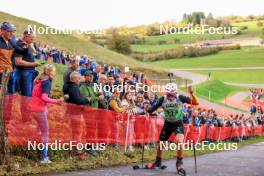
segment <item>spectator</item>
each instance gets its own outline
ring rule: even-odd
[[[121,106],[127,108],[126,111],[130,116],[129,124],[126,124],[126,128],[128,135],[127,142],[127,146],[126,150],[130,152],[133,152],[134,150],[132,143],[133,143],[134,135],[134,127],[135,119],[133,115],[137,114],[136,113],[136,109],[134,101],[133,102],[131,94],[132,93],[128,92],[126,93],[125,93],[123,98],[121,102]]]
[[[14,38],[14,34],[16,30],[15,26],[13,24],[6,22],[5,22],[1,25],[0,40],[0,84],[2,83],[2,79],[3,73],[6,68],[9,73],[9,77],[12,77],[13,75],[13,71],[12,56],[14,52],[15,48],[15,46],[11,43],[15,43],[10,41]],[[8,85],[7,88],[8,93],[14,93],[14,83],[12,79],[9,79]]]
[[[80,105],[84,105],[89,104],[91,99],[90,98],[86,98],[82,96],[80,92],[79,85],[80,85],[82,76],[78,72],[74,71],[70,73],[70,81],[68,81],[65,85],[64,83],[63,89],[63,93],[66,95],[68,95],[67,102],[70,103]]]
[[[16,69],[16,73],[15,73],[17,81],[18,88],[16,89],[20,91],[22,96],[32,96],[33,84],[35,78],[37,77],[38,73],[35,69],[37,67],[41,65],[35,61],[35,58],[32,47],[29,46],[33,43],[35,36],[35,34],[31,31],[26,30],[23,34],[23,38],[17,41],[16,45],[20,47],[26,49],[26,53],[22,54],[16,53],[14,55]]]
[[[107,87],[105,87],[109,89],[104,92],[105,98],[109,103],[109,100],[112,96],[112,92],[113,92],[112,88],[115,82],[115,80],[113,76],[114,75],[109,74],[111,75],[108,75],[107,80],[107,85],[106,83]]]
[[[143,94],[139,93],[136,95],[136,101],[135,102],[137,109],[137,114],[140,115],[144,115],[145,113],[144,105],[144,101]]]
[[[84,75],[85,77],[85,82],[81,84],[80,89],[81,94],[82,96],[90,99],[90,101],[87,105],[97,108],[99,108],[99,104],[104,102],[104,95],[101,94],[98,89],[93,82],[93,73],[90,71],[86,71]]]
[[[70,76],[72,72],[77,71],[78,71],[79,65],[79,64],[78,60],[74,59],[69,61],[70,63],[70,67],[66,70],[68,71],[65,71],[63,79],[63,84],[67,84],[65,83],[70,82]]]
[[[83,97],[80,92],[79,86],[81,82],[82,77],[80,73],[76,71],[73,71],[70,75],[70,81],[65,84],[64,83],[63,89],[64,97],[66,97],[66,99],[67,103],[71,103],[77,105],[84,105],[89,104],[91,99]],[[82,114],[84,110],[81,106],[76,106],[72,107],[68,107],[66,113],[66,114],[70,116],[71,119],[72,131],[73,140],[77,142],[77,143],[82,142],[82,136],[84,133],[82,125],[84,120]],[[86,159],[86,156],[84,155],[82,151],[77,149],[77,153],[76,154],[79,159],[82,160]]]
[[[102,69],[102,67],[98,65],[97,65],[95,69],[95,72],[93,72],[94,79],[93,82],[98,83],[99,83],[99,79]]]
[[[32,95],[33,96],[32,101],[32,103],[30,103],[30,108],[33,113],[32,113],[36,118],[36,122],[37,120],[39,128],[43,139],[43,144],[44,142],[45,146],[42,152],[42,159],[41,164],[49,164],[52,162],[49,160],[48,153],[48,145],[47,147],[49,131],[48,120],[48,112],[46,104],[49,103],[55,104],[59,104],[63,102],[63,98],[58,100],[49,98],[50,93],[51,89],[52,81],[55,78],[56,74],[56,68],[52,65],[49,64],[44,66],[44,68],[43,72],[40,76],[35,82],[35,84]]]
[[[116,89],[115,89],[112,94],[111,98],[109,100],[109,109],[117,112],[124,112],[128,109],[126,107],[122,107],[120,97],[120,92]]]

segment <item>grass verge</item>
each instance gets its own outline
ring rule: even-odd
[[[13,175],[11,176],[20,175],[28,175],[32,174],[39,175],[37,174],[60,173],[81,170],[90,170],[98,168],[118,166],[131,164],[135,163],[139,163],[141,160],[141,148],[136,148],[135,152],[128,154],[124,154],[124,150],[122,147],[118,150],[111,147],[107,147],[105,151],[101,152],[98,157],[90,157],[88,160],[80,161],[75,158],[70,157],[69,153],[67,154],[60,151],[52,152],[52,157],[53,163],[49,165],[43,165],[45,166],[39,164],[37,158],[31,159],[20,156],[11,155],[11,170],[7,173],[7,166],[0,166],[0,175]],[[264,141],[264,136],[256,136],[258,137],[253,137],[248,140],[238,143],[238,147],[240,147],[251,144]],[[156,151],[155,149],[150,149],[145,152],[145,161],[152,161],[155,159]],[[163,157],[166,160],[175,158],[175,151],[165,151]],[[216,152],[221,152],[216,150],[209,150],[209,148],[205,148],[205,150],[201,151],[197,151],[197,156],[201,155]],[[185,150],[185,157],[193,157],[193,151],[191,150]],[[32,153],[27,156],[34,155]],[[37,156],[36,151],[34,156]],[[225,143],[230,143],[229,141]],[[22,153],[19,154],[22,155]]]

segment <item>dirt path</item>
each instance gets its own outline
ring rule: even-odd
[[[207,81],[208,79],[208,77],[204,75],[196,73],[185,71],[173,69],[171,69],[168,71],[174,74],[174,75],[182,78],[191,80],[192,82],[192,83],[188,85],[196,85]]]

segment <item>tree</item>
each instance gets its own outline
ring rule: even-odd
[[[210,12],[207,17],[208,20],[213,20],[214,18],[211,12]]]
[[[109,38],[107,44],[108,42],[108,48],[115,51],[119,53],[126,54],[130,54],[131,52],[130,44],[129,43],[129,39],[128,37],[124,35],[120,35],[117,31],[113,31],[112,36]]]
[[[190,14],[184,14],[183,17],[182,21],[185,23],[193,23],[194,25],[198,25],[196,24],[200,25],[202,20],[205,19],[205,16],[203,12],[194,12]]]
[[[263,25],[264,24],[260,21],[258,21],[257,24],[258,27],[262,27]]]

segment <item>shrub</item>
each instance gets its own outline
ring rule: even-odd
[[[242,26],[241,25],[240,30],[247,30],[249,28],[246,26]]]
[[[241,49],[240,45],[227,45],[229,46],[223,46],[217,48],[220,50],[237,50]]]
[[[131,50],[128,37],[126,36],[120,35],[116,32],[115,31],[112,35],[112,37],[108,39],[107,44],[108,42],[108,48],[115,51],[119,53],[126,54],[130,54],[131,52]]]
[[[263,25],[264,24],[260,21],[258,21],[257,24],[258,27],[262,27]]]
[[[175,38],[174,41],[175,44],[180,43],[180,39],[179,38]]]
[[[166,44],[168,42],[164,40],[159,40],[158,43],[159,45]]]

